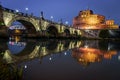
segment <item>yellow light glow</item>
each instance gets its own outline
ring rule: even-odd
[[[17,29],[16,28],[15,33],[17,33],[17,34],[21,33],[21,31]]]
[[[112,57],[112,55],[110,54],[104,54],[104,58],[107,59],[111,59]]]
[[[96,17],[92,16],[90,16],[89,18],[88,16],[87,24],[94,25],[99,23],[98,19]]]
[[[89,53],[83,54],[83,56],[84,60],[88,62],[95,62],[97,60],[98,56],[98,55],[93,53],[87,52]]]
[[[20,41],[20,37],[19,36],[15,36],[15,42],[16,42]]]

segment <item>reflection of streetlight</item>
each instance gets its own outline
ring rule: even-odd
[[[65,55],[67,55],[66,51],[64,54]]]
[[[86,48],[88,48],[88,45],[83,46]]]
[[[120,60],[120,54],[118,57],[118,60]]]
[[[17,9],[14,11],[19,12],[19,10]]]
[[[24,67],[26,70],[27,66],[27,65],[25,65]]]
[[[52,60],[51,56],[49,59],[50,60]]]

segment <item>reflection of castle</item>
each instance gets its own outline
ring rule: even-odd
[[[117,54],[117,51],[119,51],[120,49],[118,44],[120,44],[120,42],[117,42],[117,46],[116,45],[116,41],[115,43],[113,42],[110,43],[106,42],[100,42],[96,40],[91,40],[77,41],[73,40],[75,41],[65,40],[52,40],[38,41],[38,42],[35,40],[30,40],[29,42],[29,40],[24,44],[22,43],[23,47],[19,46],[19,43],[21,42],[14,42],[15,44],[13,45],[13,40],[9,43],[12,44],[12,45],[9,46],[9,44],[7,47],[6,43],[3,43],[5,44],[1,46],[3,46],[6,45],[4,48],[0,48],[1,49],[4,49],[4,51],[2,50],[1,53],[2,54],[3,54],[2,58],[8,63],[12,63],[14,62],[18,63],[24,61],[31,60],[37,58],[41,59],[40,60],[40,63],[43,59],[43,58],[48,56],[49,60],[53,59],[53,57],[57,57],[52,55],[61,54],[59,55],[63,54],[65,56],[67,54],[71,54],[71,50],[72,52],[72,57],[76,59],[80,64],[88,65],[89,63],[100,62],[103,58],[106,59],[112,59],[112,56]],[[19,53],[14,54],[13,55],[12,51],[17,51]],[[15,47],[13,46],[16,45],[18,45],[18,50],[16,46],[16,50]],[[118,50],[115,49],[117,49],[116,47],[118,47]],[[104,43],[101,45],[99,44]],[[12,47],[12,50],[11,49]]]
[[[92,10],[82,10],[84,11],[80,11],[78,16],[76,16],[73,20],[73,26],[78,29],[117,29],[120,27],[117,25],[115,25],[114,20],[106,20],[105,22],[105,16],[97,14],[94,14]]]
[[[98,49],[92,48],[79,48],[77,49],[73,49],[72,54],[73,57],[79,61],[77,62],[79,62],[84,65],[88,65],[89,63],[100,62],[102,58],[107,59],[111,59],[113,55],[116,55],[118,53],[115,51],[103,51]]]

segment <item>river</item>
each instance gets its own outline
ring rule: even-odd
[[[68,40],[48,39],[21,39],[18,37],[14,37],[16,38],[10,38],[9,40],[1,39],[0,42],[0,60],[4,62],[6,64],[13,64],[18,68],[22,67],[22,80],[120,80],[120,41],[110,40],[104,41],[106,40],[74,40],[66,39]],[[4,74],[4,72],[3,70],[3,73],[1,74]],[[0,78],[4,78],[6,77],[2,77]],[[0,72],[2,69],[2,67],[0,69],[1,69]],[[5,73],[6,74],[8,74],[9,73]],[[3,80],[5,79],[0,79]]]

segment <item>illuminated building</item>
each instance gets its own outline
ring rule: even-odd
[[[118,29],[120,27],[117,25],[115,25],[114,20],[106,20],[105,23],[108,27],[108,28],[113,29]]]
[[[114,24],[114,20],[109,20],[105,21],[105,16],[97,14],[94,14],[92,10],[82,10],[84,11],[80,11],[78,15],[79,16],[76,16],[73,20],[73,27],[79,29],[110,29],[108,28],[113,29],[118,29],[119,27],[119,26]]]

